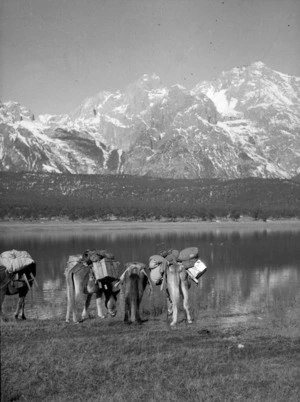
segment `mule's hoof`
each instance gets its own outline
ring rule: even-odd
[[[75,320],[73,317],[73,324],[78,324],[82,322],[84,321],[81,319],[78,320],[77,317]]]
[[[142,323],[142,321],[140,320],[136,320],[131,322],[135,325],[141,325]]]
[[[175,322],[171,322],[170,325],[171,326],[173,327],[176,326],[177,323]]]
[[[105,319],[107,317],[104,315],[98,315],[98,318]]]
[[[188,324],[192,324],[194,322],[191,320],[187,320]]]

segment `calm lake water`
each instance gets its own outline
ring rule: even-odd
[[[192,229],[189,225],[174,226],[171,224],[163,230],[157,227],[149,231],[144,227],[132,229],[110,228],[96,224],[86,229],[81,229],[77,226],[67,230],[58,227],[49,229],[37,227],[33,230],[25,226],[21,230],[1,231],[0,240],[0,252],[13,249],[28,251],[37,263],[37,274],[38,288],[34,288],[28,293],[25,313],[28,318],[42,319],[56,317],[64,319],[66,308],[66,294],[64,270],[69,255],[81,253],[88,249],[106,249],[115,254],[116,259],[123,263],[130,261],[140,261],[147,263],[150,256],[165,248],[174,248],[181,249],[196,245],[199,249],[199,255],[209,269],[201,278],[198,286],[192,282],[191,291],[191,303],[195,319],[201,314],[219,313],[229,316],[245,316],[264,313],[279,299],[283,313],[299,298],[300,280],[300,225],[291,227],[274,226],[242,228],[238,224],[230,228],[219,226],[213,224],[202,227],[201,223]],[[142,308],[143,314],[157,316],[165,312],[165,295],[159,288],[154,286],[154,294],[149,297],[147,291],[144,297]],[[12,314],[16,307],[17,296],[6,297],[3,308],[7,314]],[[123,319],[121,306],[115,319]],[[95,311],[95,303],[92,299],[91,312]],[[121,267],[120,274],[124,271]]]

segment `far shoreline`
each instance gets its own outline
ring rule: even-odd
[[[170,221],[114,220],[99,220],[95,221],[83,220],[73,221],[65,219],[50,220],[46,219],[41,219],[34,221],[24,221],[18,220],[4,221],[0,221],[0,226],[3,237],[8,233],[12,233],[20,230],[25,231],[39,231],[48,232],[60,230],[68,232],[76,230],[81,231],[113,231],[117,230],[122,231],[130,231],[134,230],[143,231],[171,231],[175,230],[192,231],[212,231],[219,230],[232,231],[236,230],[241,231],[266,230],[300,230],[300,219],[287,219],[262,221],[247,219],[241,219],[237,221],[229,220],[201,221],[202,220],[184,221]]]

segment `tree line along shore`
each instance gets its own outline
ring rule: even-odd
[[[300,218],[300,183],[292,180],[268,179],[251,178],[230,180],[206,179],[193,180],[177,179],[163,179],[144,177],[117,175],[113,176],[22,173],[2,173],[0,175],[0,219],[36,220],[43,218],[53,218],[73,220],[114,220],[112,219],[161,221],[168,220],[194,220],[211,221],[217,219],[239,220],[243,216],[255,220]]]

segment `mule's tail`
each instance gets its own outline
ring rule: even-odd
[[[75,292],[74,273],[71,271],[73,270],[69,270],[65,272],[66,279],[67,295],[67,305],[66,322],[69,322],[71,312],[73,312],[73,316],[74,316],[75,302]]]
[[[170,325],[173,326],[177,323],[178,319],[178,310],[180,298],[181,288],[180,290],[181,281],[178,270],[178,265],[173,264],[168,266],[166,270],[166,276],[167,294],[168,314],[172,314],[172,321]]]
[[[140,297],[139,290],[139,284],[140,278],[138,274],[136,273],[130,273],[129,277],[130,281],[130,295],[131,315],[131,320],[132,322],[136,322],[140,321],[139,312]]]

